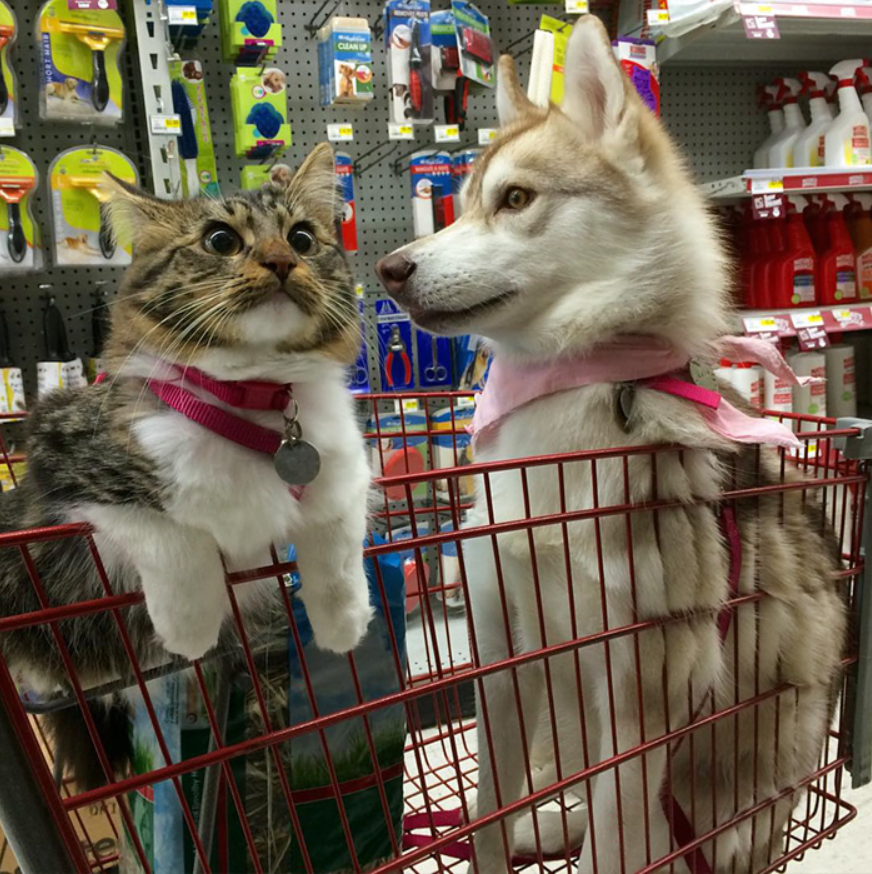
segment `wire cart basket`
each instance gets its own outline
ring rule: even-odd
[[[293,550],[275,550],[272,565],[226,575],[233,616],[231,641],[194,663],[140,666],[125,627],[125,612],[143,596],[113,590],[87,524],[0,534],[0,548],[20,552],[41,608],[26,615],[0,616],[0,635],[45,624],[69,673],[69,687],[52,696],[34,697],[0,658],[0,818],[5,836],[2,853],[13,853],[24,873],[59,871],[401,872],[464,872],[475,863],[472,837],[481,829],[522,813],[534,822],[505,871],[578,871],[579,848],[568,822],[584,807],[596,776],[658,748],[713,742],[717,722],[755,713],[764,702],[794,693],[787,682],[740,696],[728,708],[709,708],[612,758],[556,775],[542,787],[530,778],[537,761],[523,763],[530,784],[521,799],[480,818],[476,812],[479,740],[475,701],[489,676],[541,662],[547,686],[535,736],[556,737],[554,699],[548,666],[556,658],[636,639],[646,630],[693,618],[673,615],[614,628],[486,664],[468,611],[474,570],[464,561],[470,538],[490,539],[498,563],[502,534],[547,529],[565,533],[569,526],[594,526],[669,511],[670,501],[632,502],[605,504],[544,515],[529,496],[530,471],[546,468],[561,485],[567,468],[583,466],[594,479],[607,469],[627,478],[636,462],[655,465],[661,456],[681,457],[679,447],[647,446],[482,464],[471,458],[466,426],[474,399],[466,393],[450,392],[420,396],[372,395],[358,399],[367,443],[379,479],[365,559],[377,615],[365,644],[345,657],[318,652],[299,598]],[[732,507],[791,492],[818,503],[840,543],[841,566],[833,582],[847,604],[850,631],[843,657],[843,679],[827,741],[815,768],[775,794],[754,786],[754,799],[706,834],[693,827],[662,856],[649,857],[643,869],[700,872],[717,868],[709,857],[717,834],[744,824],[765,829],[767,811],[786,802],[791,807],[783,842],[772,836],[768,858],[756,871],[773,871],[817,848],[857,814],[842,796],[849,779],[861,786],[872,778],[870,602],[863,597],[870,516],[866,508],[872,422],[790,417],[803,443],[803,451],[759,449],[780,455],[781,481],[732,488],[708,502]],[[76,675],[65,639],[65,619],[110,613],[130,658],[129,673],[110,683],[87,689]],[[42,543],[76,537],[85,543],[105,589],[103,596],[84,603],[50,604],[33,558]],[[42,714],[57,709],[78,709],[88,727],[106,775],[105,786],[86,790],[74,785],[54,761]],[[121,696],[130,708],[134,766],[127,776],[113,776],[91,717],[89,703]],[[491,497],[492,479],[510,473],[519,478],[526,505],[525,518],[497,522]],[[275,580],[275,614],[254,628],[239,607],[239,591],[254,580]],[[628,832],[620,822],[588,822],[583,840],[620,843],[649,839],[645,817]],[[17,422],[6,416],[0,439],[4,486],[14,486],[27,460],[15,451]],[[561,818],[566,841],[555,848],[538,839],[545,816]],[[734,593],[726,608],[758,611],[765,595]],[[475,492],[481,497],[475,519],[470,516]]]

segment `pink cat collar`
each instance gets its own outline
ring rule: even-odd
[[[216,379],[195,368],[188,367],[182,368],[171,365],[180,373],[174,380],[166,380],[167,383],[176,383],[181,379],[202,389],[223,403],[238,409],[284,411],[290,402],[292,385],[250,380],[228,381]],[[149,380],[149,385],[156,384],[158,380]]]
[[[733,406],[717,392],[695,384],[685,377],[691,358],[662,339],[650,336],[628,336],[616,338],[582,355],[564,357],[547,362],[518,365],[494,358],[485,388],[479,397],[470,431],[476,441],[493,436],[502,421],[512,413],[535,400],[575,388],[604,383],[632,383],[686,399],[699,406],[702,417],[712,431],[732,441],[798,448],[801,444],[788,427],[773,420],[747,415]],[[755,362],[792,385],[806,385],[820,380],[796,376],[775,346],[767,341],[744,337],[723,337],[718,342],[718,355],[735,362]]]

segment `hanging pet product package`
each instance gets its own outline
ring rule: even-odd
[[[390,121],[396,123],[428,124],[434,119],[431,65],[430,0],[389,0],[385,8],[385,34],[390,93]]]
[[[14,136],[18,122],[18,87],[17,78],[10,61],[13,46],[17,38],[17,23],[15,15],[6,3],[0,2],[0,136]]]
[[[104,146],[72,148],[58,156],[52,163],[49,173],[54,241],[54,262],[60,266],[76,266],[87,265],[110,266],[131,264],[131,244],[129,240],[116,242],[103,205],[108,198],[108,192],[105,186],[105,174],[110,173],[125,182],[137,185],[137,174],[133,163],[122,153]]]
[[[120,124],[123,114],[120,55],[126,32],[121,17],[114,10],[71,10],[66,0],[50,0],[41,9],[35,29],[40,51],[40,111],[43,118],[107,125]]]
[[[319,83],[322,106],[327,106],[335,104],[364,106],[373,99],[372,36],[367,20],[359,18],[334,17],[318,33]]]
[[[401,841],[403,801],[403,751],[407,732],[403,706],[381,707],[356,720],[345,720],[323,732],[308,732],[276,747],[284,774],[276,766],[276,754],[271,747],[235,758],[230,766],[261,868],[280,874],[299,874],[312,869],[319,874],[335,874],[353,869],[325,757],[325,743],[338,784],[358,864],[365,870],[392,857],[392,847]],[[313,705],[307,689],[315,689],[317,716],[324,716],[401,690],[395,653],[401,653],[400,672],[404,670],[405,649],[404,580],[396,555],[380,559],[378,575],[372,559],[366,562],[371,601],[377,607],[367,635],[354,651],[356,677],[351,675],[348,657],[318,650],[301,599],[291,596],[300,652],[288,630],[284,606],[277,598],[267,634],[251,635],[250,643],[271,730],[288,729],[313,719]],[[196,868],[196,852],[187,829],[178,795],[170,780],[128,794],[137,831],[154,874],[188,874]],[[189,672],[153,680],[148,687],[173,762],[183,761],[210,751],[211,731],[197,676]],[[223,777],[214,790],[207,784],[216,776],[202,770],[183,775],[181,782],[184,798],[196,817],[214,816],[217,810],[227,823],[207,850],[212,869],[244,874],[255,870],[228,783]],[[263,735],[268,729],[247,671],[204,665],[204,679],[215,712],[228,712],[222,739],[226,745]],[[131,724],[134,771],[142,774],[164,765],[144,702],[138,694],[133,696]],[[120,869],[123,874],[139,874],[143,869],[127,835]],[[286,777],[301,830],[295,833],[286,805],[282,777]],[[300,590],[296,575],[291,582],[292,594]],[[379,783],[384,787],[386,806],[382,804]],[[387,611],[383,606],[382,589],[387,599]],[[313,869],[305,867],[306,854]]]
[[[39,228],[32,215],[32,202],[39,180],[37,167],[27,154],[10,146],[0,146],[0,196],[6,207],[0,206],[0,272],[14,272],[35,270],[42,266],[42,255]]]
[[[291,144],[291,129],[288,120],[288,111],[286,81],[284,72],[274,66],[259,70],[238,68],[231,80],[232,107],[234,124],[234,143],[236,156],[259,160],[283,153]]]

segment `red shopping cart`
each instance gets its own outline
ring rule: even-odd
[[[35,701],[0,660],[0,820],[23,871],[138,870],[338,872],[464,872],[473,858],[473,834],[483,827],[533,809],[568,820],[586,805],[586,790],[601,772],[620,763],[607,761],[555,776],[550,783],[485,817],[477,817],[478,751],[475,696],[489,675],[639,636],[659,624],[691,620],[678,615],[617,628],[491,664],[481,662],[475,625],[468,621],[469,573],[463,554],[472,538],[491,538],[498,551],[500,533],[582,525],[667,511],[669,502],[607,504],[546,515],[528,500],[524,518],[499,523],[491,513],[470,522],[474,491],[488,496],[493,477],[513,471],[525,489],[530,470],[548,468],[560,484],[568,467],[584,464],[594,477],[608,465],[627,474],[631,460],[681,456],[679,447],[653,446],[576,453],[495,464],[475,463],[466,431],[473,399],[461,392],[419,396],[373,395],[359,398],[365,439],[380,479],[366,554],[372,592],[381,618],[372,648],[328,659],[311,647],[292,554],[275,552],[273,564],[227,575],[238,641],[231,650],[209,655],[194,665],[139,666],[125,630],[125,610],[141,596],[113,591],[87,525],[70,525],[0,535],[0,548],[20,551],[41,607],[25,615],[0,617],[0,636],[32,625],[48,625],[69,673],[69,688]],[[781,482],[748,482],[708,501],[734,503],[793,493],[818,502],[840,543],[841,567],[834,582],[849,607],[852,631],[843,659],[844,679],[827,742],[815,767],[777,795],[755,790],[754,804],[733,811],[727,824],[704,834],[693,828],[643,870],[700,871],[700,850],[727,828],[757,827],[768,809],[789,799],[792,805],[783,844],[776,840],[762,870],[774,871],[830,838],[857,813],[843,797],[848,768],[856,786],[869,781],[872,766],[868,661],[872,607],[862,596],[865,567],[861,558],[871,517],[865,511],[872,424],[789,417],[795,421],[805,449],[780,453]],[[133,708],[134,768],[126,776],[107,773],[104,787],[82,791],[54,767],[50,741],[42,734],[41,713],[76,707],[89,722],[88,701],[123,692]],[[131,659],[129,674],[96,689],[83,687],[72,666],[64,638],[65,619],[111,613]],[[102,578],[105,595],[84,604],[50,604],[30,554],[41,542],[77,537],[85,542]],[[622,763],[662,745],[703,744],[717,721],[754,713],[768,697],[793,694],[787,683],[736,699],[729,708],[694,714],[695,726],[678,725],[618,755]],[[240,588],[261,579],[275,580],[278,617],[266,642],[245,622],[237,605]],[[534,824],[530,846],[520,846],[510,864],[516,871],[576,871],[578,846],[545,847]],[[5,424],[0,454],[10,486],[27,461],[9,449],[12,424]],[[585,839],[627,841],[620,823],[589,822]],[[555,710],[550,684],[538,730],[548,736]],[[760,610],[760,597],[734,594],[733,604]],[[646,838],[647,821],[640,821],[633,839]],[[407,602],[404,587],[411,579],[415,603]]]

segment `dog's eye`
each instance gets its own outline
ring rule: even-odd
[[[288,240],[292,248],[299,254],[304,255],[311,254],[315,250],[317,243],[315,236],[312,232],[303,227],[297,226],[291,230]]]
[[[210,229],[205,235],[202,242],[205,250],[211,254],[226,257],[232,256],[241,251],[243,244],[242,240],[235,230],[225,224]]]
[[[512,187],[507,190],[503,200],[503,208],[509,209],[515,211],[525,208],[533,200],[533,194],[525,189],[518,187]]]

